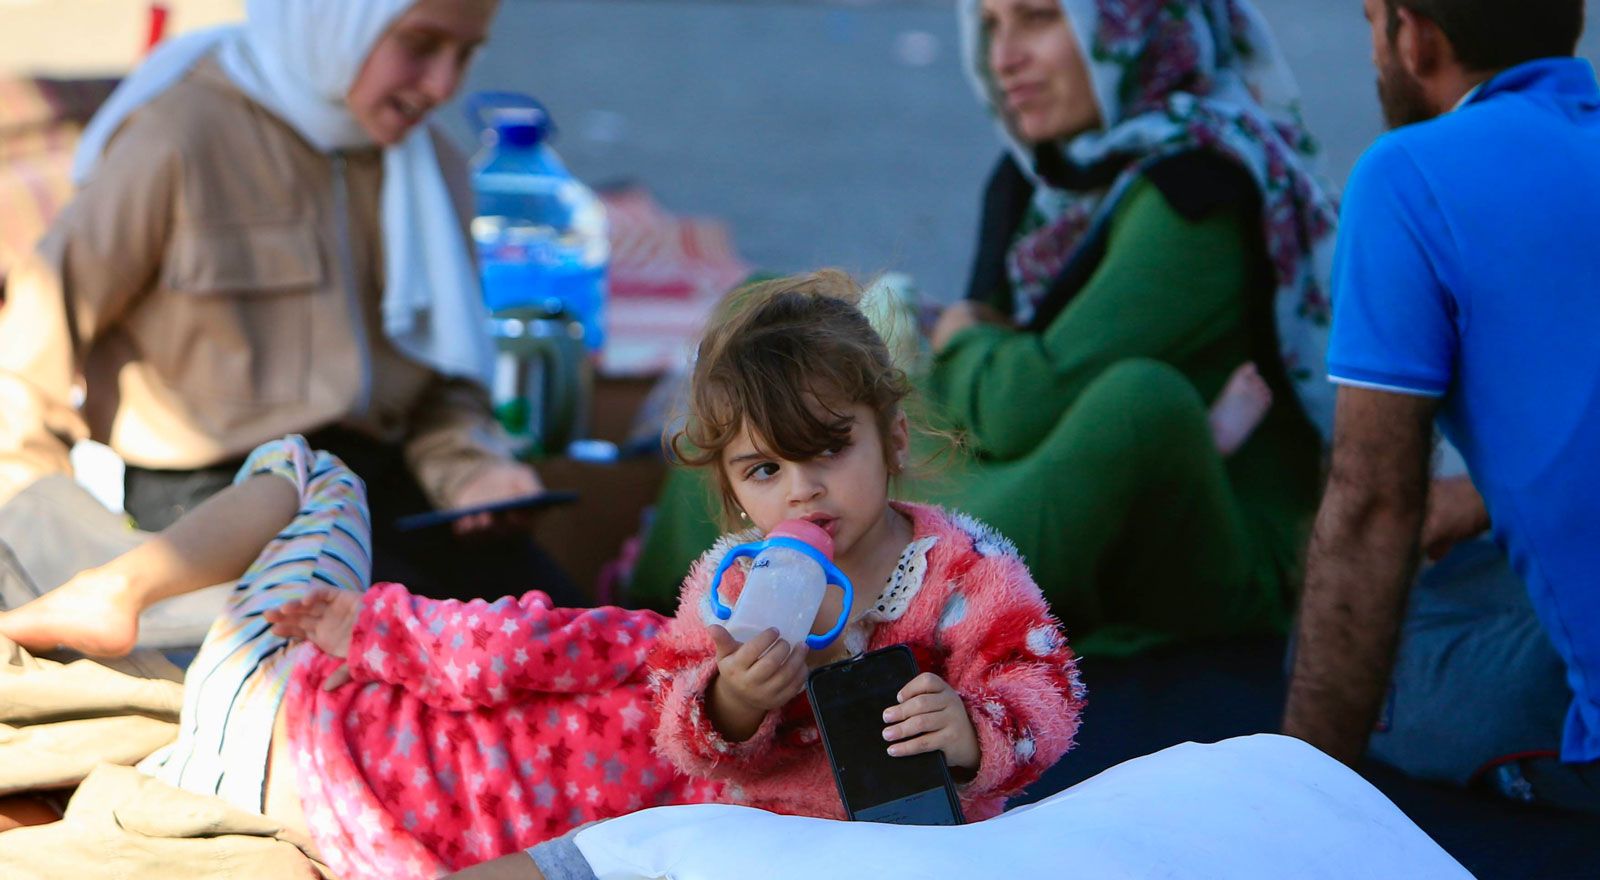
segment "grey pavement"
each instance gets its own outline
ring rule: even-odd
[[[834,264],[862,274],[894,269],[911,272],[927,294],[944,300],[960,296],[969,268],[984,177],[999,154],[999,142],[961,72],[952,1],[866,0],[832,3],[682,0],[506,0],[491,43],[475,69],[470,87],[524,90],[545,99],[563,132],[556,146],[577,174],[593,182],[640,180],[674,212],[718,215],[730,224],[741,252],[757,266],[782,272]],[[1303,91],[1307,120],[1325,147],[1324,172],[1330,181],[1341,184],[1361,149],[1381,132],[1361,0],[1261,0]],[[1581,50],[1588,58],[1600,58],[1600,37],[1591,31]],[[465,140],[471,134],[458,111],[445,118]]]

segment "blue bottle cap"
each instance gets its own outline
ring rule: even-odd
[[[550,117],[542,108],[526,107],[496,108],[492,114],[492,124],[497,136],[502,144],[516,148],[530,148],[539,144],[548,137],[552,129]]]

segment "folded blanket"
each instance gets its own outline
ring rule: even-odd
[[[128,673],[87,659],[64,663],[36,657],[0,636],[0,795],[71,787],[84,780],[99,763],[133,764],[175,738],[182,697],[181,672],[152,651],[122,662]]]
[[[1470,875],[1380,793],[1351,770],[1297,739],[1259,734],[1206,745],[1188,743],[1119,765],[1052,797],[983,822],[956,827],[911,827],[781,816],[740,806],[704,805],[657,808],[595,824],[530,851],[552,879],[642,880],[669,876],[678,880],[714,880],[755,877],[780,880],[846,875],[888,880],[920,880],[927,877],[1079,877],[1109,880],[1144,878],[1296,878],[1407,877],[1470,880]]]
[[[263,816],[239,811],[218,798],[194,794],[168,786],[127,767],[101,765],[83,783],[68,805],[63,821],[0,833],[0,865],[4,865],[6,880],[42,880],[69,877],[79,880],[167,880],[177,877],[200,880],[303,880],[314,877],[333,878],[327,868],[309,856],[310,843]]]

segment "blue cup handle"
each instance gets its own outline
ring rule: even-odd
[[[840,636],[848,621],[853,602],[854,594],[853,586],[848,577],[830,561],[818,554],[814,557],[819,561],[827,578],[826,584],[839,587],[843,591],[844,595],[840,616],[832,628],[825,633],[809,635],[806,640],[807,646],[812,650],[820,650],[827,647]]]
[[[720,585],[726,571],[739,559],[745,557],[753,557],[766,548],[766,542],[744,544],[729,550],[713,576],[710,589],[710,598],[715,615],[721,620],[728,620],[732,614],[732,608],[726,605],[720,598]]]
[[[720,597],[720,585],[725,572],[740,558],[753,557],[773,545],[792,547],[811,557],[822,568],[828,585],[839,587],[844,592],[843,605],[838,621],[825,633],[808,635],[805,642],[810,650],[820,650],[829,646],[839,637],[847,624],[854,597],[853,585],[849,579],[835,564],[813,548],[793,539],[780,537],[763,541],[744,544],[729,550],[713,575],[709,596],[715,616],[722,621],[730,619],[733,611]]]

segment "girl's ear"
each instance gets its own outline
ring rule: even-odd
[[[910,436],[908,419],[904,411],[900,410],[896,414],[891,424],[888,439],[887,437],[889,457],[890,473],[896,475],[902,473],[906,468],[910,444]]]

